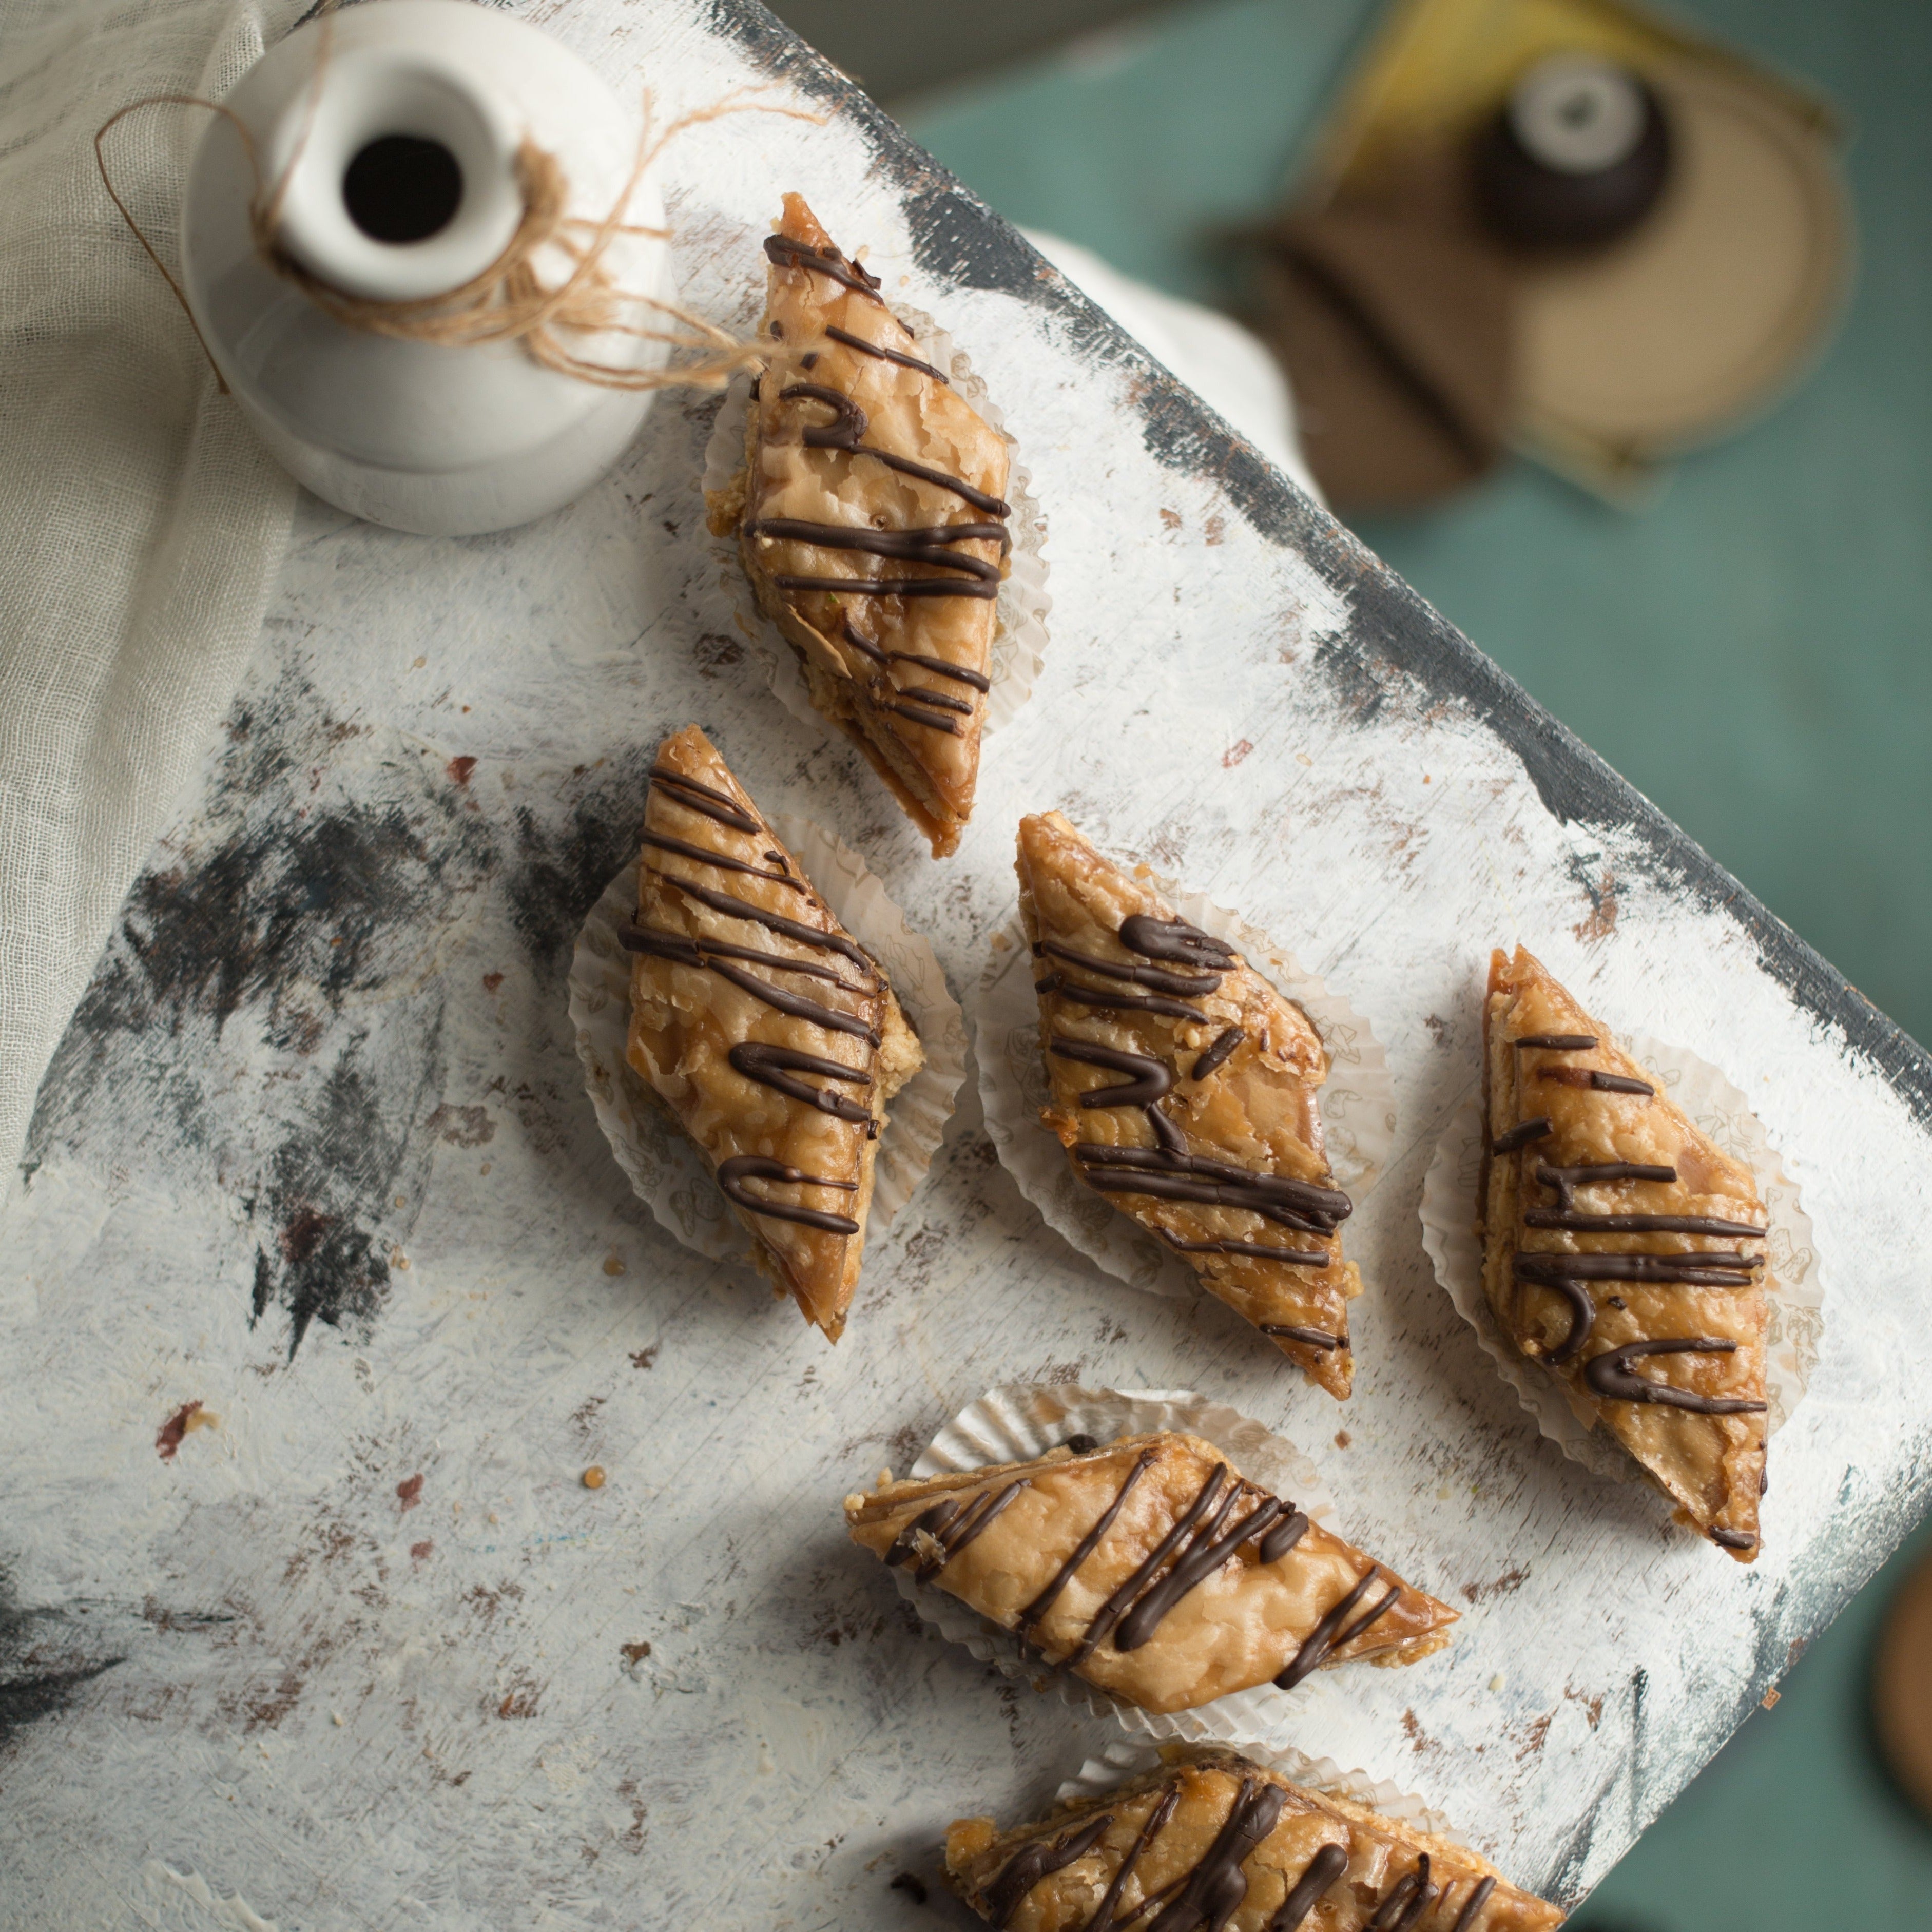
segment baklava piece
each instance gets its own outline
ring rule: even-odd
[[[1107,1694],[1153,1712],[1184,1711],[1269,1682],[1289,1689],[1318,1668],[1362,1658],[1406,1664],[1442,1648],[1456,1613],[1241,1475],[1211,1444],[1185,1433],[1161,1432],[1092,1446],[1080,1438],[1035,1460],[893,1483],[846,1498],[847,1525],[854,1541],[921,1582],[932,1582]]]
[[[1520,1351],[1561,1377],[1595,1423],[1618,1441],[1702,1534],[1743,1563],[1757,1555],[1766,1439],[1765,1211],[1749,1169],[1725,1154],[1663,1094],[1658,1078],[1632,1060],[1526,950],[1493,955],[1485,1015],[1485,1153],[1478,1208],[1484,1243],[1484,1294],[1499,1324]]]
[[[878,280],[836,247],[795,193],[764,248],[770,264],[762,370],[748,413],[746,467],[737,484],[708,500],[711,528],[719,536],[734,532],[759,603],[797,652],[814,705],[862,750],[939,857],[953,852],[973,807],[998,592],[1010,553],[1007,444],[952,388],[948,376],[916,354],[914,337],[880,296]]]
[[[694,725],[663,741],[652,771],[641,841],[638,923],[623,936],[634,961],[627,1058],[706,1157],[720,1187],[752,1237],[758,1265],[832,1342],[838,1340],[860,1272],[878,1138],[891,1097],[924,1060],[884,969],[838,922],[702,731]]]
[[[1102,855],[1057,812],[1022,820],[1018,868],[1022,914],[1034,957],[1049,1102],[1041,1118],[1064,1144],[1076,1177],[1186,1259],[1208,1290],[1250,1322],[1332,1396],[1346,1399],[1353,1379],[1347,1303],[1362,1291],[1357,1269],[1342,1256],[1339,1229],[1352,1203],[1333,1182],[1316,1103],[1329,1062],[1311,1023],[1223,942],[1176,918],[1158,896]]]
[[[1548,1932],[1564,1919],[1559,1909],[1515,1887],[1473,1851],[1382,1816],[1342,1797],[1316,1792],[1224,1748],[1198,1747],[1171,1750],[1160,1766],[1102,1796],[1060,1805],[1042,1820],[1002,1833],[990,1817],[956,1821],[945,1844],[948,1879],[958,1894],[991,1925],[1016,1932]]]

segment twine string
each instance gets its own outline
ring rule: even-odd
[[[568,213],[569,184],[559,160],[526,136],[513,161],[523,210],[511,237],[494,260],[461,286],[432,296],[391,300],[358,296],[338,288],[296,260],[281,244],[277,232],[290,180],[309,139],[328,60],[332,20],[326,13],[303,119],[288,163],[267,183],[251,131],[227,106],[194,94],[148,96],[119,108],[95,133],[94,152],[104,188],[122,219],[161,274],[188,319],[224,394],[229,388],[182,286],[133,214],[112,178],[104,146],[108,133],[129,116],[161,106],[194,106],[223,116],[241,138],[254,184],[248,208],[251,242],[261,262],[343,326],[393,339],[458,346],[513,341],[541,366],[594,386],[640,392],[676,386],[719,388],[739,370],[760,364],[762,351],[671,300],[619,286],[604,260],[620,236],[670,241],[670,230],[626,221],[629,204],[648,170],[679,135],[694,127],[740,112],[770,112],[824,125],[823,116],[756,98],[762,88],[742,88],[674,119],[653,139],[648,92],[636,154],[622,190],[601,218]],[[691,352],[698,359],[641,370],[577,353],[562,337],[610,333]],[[536,258],[548,248],[571,265],[560,280],[546,284]],[[659,319],[658,326],[622,319],[632,308]]]

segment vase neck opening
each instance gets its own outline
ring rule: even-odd
[[[514,126],[489,92],[454,62],[440,62],[417,50],[398,52],[364,46],[325,57],[319,78],[298,92],[273,130],[264,156],[266,178],[283,182],[276,240],[303,268],[344,293],[370,300],[399,302],[436,298],[472,281],[504,251],[522,215]]]

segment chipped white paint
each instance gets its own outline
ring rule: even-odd
[[[1357,620],[1311,564],[1258,533],[1217,484],[1149,452],[1130,367],[1081,350],[1059,314],[919,272],[904,212],[856,127],[740,118],[693,131],[668,169],[682,286],[708,314],[748,321],[778,190],[793,184],[908,298],[944,319],[1001,400],[1052,524],[1054,640],[1032,703],[989,746],[978,814],[957,858],[934,865],[863,768],[773,701],[701,524],[694,490],[708,406],[668,401],[608,485],[533,530],[462,542],[407,540],[308,507],[233,728],[162,844],[42,1100],[32,1183],[0,1255],[5,1562],[17,1655],[68,1683],[64,1711],[21,1726],[0,1768],[0,1921],[10,1928],[164,1924],[152,1861],[286,1932],[627,1927],[897,1928],[924,1922],[893,1874],[922,1874],[950,1816],[1040,1805],[1106,1733],[926,1636],[842,1532],[838,1502],[988,1384],[1043,1377],[1202,1390],[1310,1445],[1363,1540],[1466,1613],[1452,1650],[1409,1671],[1337,1672],[1307,1687],[1300,1748],[1424,1794],[1520,1880],[1585,1889],[1710,1753],[1910,1520],[1924,1452],[1925,1127],[1870,1064],[1794,1003],[1727,914],[1695,904],[1634,838],[1558,822],[1509,748],[1460,701],[1384,665],[1379,709],[1362,710],[1316,655]],[[766,809],[809,812],[861,849],[964,988],[1010,898],[1012,823],[1043,806],[1250,916],[1375,1016],[1396,1083],[1397,1151],[1352,1227],[1358,1393],[1339,1411],[1215,1303],[1162,1303],[1108,1282],[1048,1233],[997,1168],[967,1104],[926,1186],[871,1252],[844,1343],[832,1352],[751,1276],[691,1256],[632,1200],[584,1100],[562,995],[569,934],[629,836],[656,736],[698,718]],[[1648,1495],[1596,1482],[1542,1441],[1430,1278],[1415,1216],[1428,1153],[1474,1070],[1486,949],[1521,938],[1610,1026],[1666,1032],[1739,1081],[1789,1161],[1836,1270],[1830,1327],[1808,1400],[1775,1445],[1762,1560],[1743,1570],[1671,1528]],[[648,77],[674,106],[760,75],[683,0],[530,7],[622,86]],[[352,1232],[388,1270],[370,1319],[311,1325],[290,1367],[288,1299]],[[162,1458],[156,1432],[190,1402],[220,1417]]]

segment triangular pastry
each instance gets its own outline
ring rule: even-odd
[[[1158,1713],[1188,1709],[1270,1681],[1289,1689],[1317,1668],[1366,1656],[1408,1664],[1441,1648],[1457,1614],[1243,1476],[1213,1444],[1186,1433],[1166,1432],[1122,1438],[1103,1447],[1078,1436],[1038,1460],[894,1483],[846,1498],[847,1524],[854,1540],[922,1582],[934,1582],[1063,1666],[1124,1701]]]
[[[955,1891],[990,1924],[1010,1932],[1547,1932],[1564,1922],[1561,1910],[1514,1886],[1468,1848],[1380,1816],[1341,1796],[1314,1792],[1224,1747],[1170,1747],[1160,1766],[1102,1796],[1062,1804],[1043,1820],[1003,1833],[988,1816],[956,1821],[946,1836],[946,1874]]]
[[[1021,911],[1034,956],[1049,1102],[1041,1118],[1063,1142],[1077,1178],[1186,1258],[1208,1290],[1262,1330],[1312,1380],[1340,1400],[1349,1395],[1353,1376],[1346,1304],[1362,1291],[1357,1269],[1342,1256],[1338,1228],[1352,1205],[1336,1185],[1324,1150],[1316,1096],[1329,1071],[1327,1055],[1309,1020],[1222,942],[1178,920],[1155,892],[1102,856],[1063,816],[1054,812],[1021,820],[1018,860]]]
[[[719,536],[734,532],[759,603],[798,653],[814,705],[856,742],[930,842],[936,857],[954,851],[973,806],[999,588],[1010,550],[1007,444],[959,395],[878,293],[879,280],[835,245],[800,196],[792,193],[764,249],[770,264],[762,370],[748,414],[746,470],[736,485],[708,499],[710,526]]]
[[[704,1154],[728,1199],[753,1238],[758,1264],[831,1341],[838,1340],[860,1268],[877,1144],[887,1102],[924,1060],[883,968],[840,924],[702,731],[694,725],[663,741],[652,771],[641,840],[638,923],[622,937],[634,958],[627,1058]]]
[[[1500,1324],[1520,1351],[1562,1376],[1575,1400],[1628,1450],[1700,1532],[1742,1562],[1756,1556],[1766,1435],[1765,1212],[1750,1170],[1724,1153],[1664,1095],[1660,1079],[1631,1060],[1526,950],[1493,954],[1485,1014],[1486,1150],[1478,1208],[1485,1244],[1484,1293]]]

